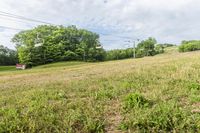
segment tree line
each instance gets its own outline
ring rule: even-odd
[[[135,56],[137,58],[141,58],[145,56],[155,56],[153,55],[164,53],[164,49],[167,47],[176,46],[173,44],[166,44],[168,43],[162,44],[157,44],[157,42],[155,38],[149,37],[148,39],[144,40],[139,43],[138,44],[136,48],[119,49],[107,51],[106,54],[106,59],[104,60],[116,60],[129,58],[133,58]]]
[[[28,65],[29,66],[33,66],[50,63],[50,62],[69,61],[77,60],[78,61],[93,61],[91,62],[97,61],[116,60],[121,59],[132,58],[134,54],[136,58],[140,58],[146,56],[153,56],[164,52],[164,48],[173,44],[158,44],[155,38],[150,37],[147,39],[140,42],[135,49],[131,48],[123,49],[119,49],[106,51],[102,46],[99,40],[99,35],[93,32],[83,29],[79,29],[74,26],[70,26],[66,27],[62,26],[42,25],[30,30],[22,31],[17,34],[12,38],[12,42],[16,45],[16,50],[18,51],[9,50],[6,48],[9,54],[5,52],[1,55],[8,55],[8,57],[12,63],[8,63],[6,57],[1,56],[2,62],[0,65],[10,65],[14,64],[18,61],[19,63]]]
[[[15,65],[17,61],[17,52],[8,48],[3,46],[4,45],[0,45],[0,65]]]

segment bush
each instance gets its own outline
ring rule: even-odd
[[[160,44],[157,44],[155,47],[156,54],[159,54],[164,53],[164,45]]]
[[[189,41],[187,42],[183,42],[179,47],[179,52],[186,52],[200,50],[200,41]]]
[[[129,49],[120,49],[110,50],[106,52],[106,60],[117,60],[121,59],[132,58],[133,56],[133,49],[131,48],[127,48]]]

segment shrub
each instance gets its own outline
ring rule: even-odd
[[[155,47],[156,54],[159,54],[164,53],[164,45],[160,44],[157,44]]]
[[[179,47],[179,52],[186,52],[200,50],[200,41],[186,41],[188,42],[183,42]]]

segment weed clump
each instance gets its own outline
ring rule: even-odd
[[[86,114],[89,112],[77,111],[71,110],[69,117],[68,115],[65,116],[65,120],[66,120],[68,124],[67,123],[67,128],[66,128],[69,133],[74,133],[78,132],[77,133],[81,131],[84,132],[92,132],[90,133],[97,132],[104,132],[104,128],[105,128],[104,126],[105,122],[104,124],[104,119],[100,118],[102,117],[96,116],[91,116],[90,114]]]
[[[192,82],[194,83],[190,83],[188,86],[188,87],[191,91],[195,91],[200,90],[200,84],[198,83]]]
[[[199,115],[194,117],[189,111],[186,111],[180,108],[177,104],[173,103],[161,103],[151,108],[141,109],[136,109],[131,112],[126,114],[124,119],[120,126],[121,129],[126,130],[136,131],[147,132],[165,132],[184,131],[193,132],[198,131],[198,120],[200,117]]]
[[[123,109],[127,111],[132,109],[135,108],[140,108],[149,106],[149,102],[150,104],[149,99],[148,101],[145,97],[138,93],[132,93],[128,95],[127,95],[124,100],[124,105]]]
[[[197,82],[192,82],[188,83],[189,94],[190,102],[192,103],[199,102],[200,100],[200,94],[199,96],[200,92],[200,84]]]

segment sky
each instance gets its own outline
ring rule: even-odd
[[[200,0],[17,0],[0,0],[0,11],[14,14],[30,18],[55,24],[56,25],[65,25],[63,26],[75,25],[79,28],[83,28],[98,33],[100,36],[100,40],[105,49],[114,49],[131,47],[132,44],[126,41],[132,41],[138,39],[142,40],[151,37],[155,37],[159,43],[170,43],[179,44],[183,40],[191,40],[200,39]],[[9,41],[20,30],[15,30],[4,28],[2,27],[12,27],[12,28],[25,30],[41,25],[41,23],[31,22],[5,17],[0,14],[0,44],[8,47],[14,49],[15,45]]]

